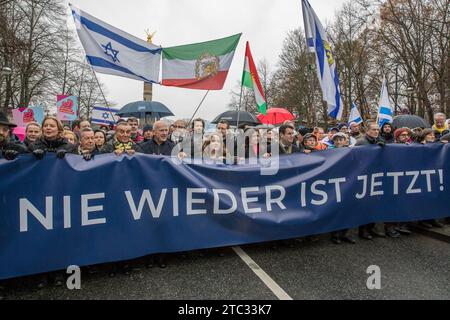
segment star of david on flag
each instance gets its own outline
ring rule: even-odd
[[[102,45],[102,46],[105,50],[105,54],[109,56],[113,59],[114,62],[119,62],[120,64],[120,61],[117,56],[118,56],[119,51],[112,48],[112,45],[110,41],[107,45]]]
[[[78,35],[85,51],[87,60],[95,72],[125,77],[150,83],[159,83],[159,76],[161,56],[161,47],[154,45],[120,30],[94,17],[70,4]]]
[[[114,124],[118,121],[120,117],[115,114],[120,110],[116,109],[109,108],[102,106],[94,106],[92,112],[91,122],[97,124],[108,124],[106,125]]]

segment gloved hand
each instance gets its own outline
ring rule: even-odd
[[[45,151],[41,149],[38,149],[33,151],[33,155],[35,156],[37,160],[42,160],[45,154]]]
[[[377,142],[377,145],[381,147],[384,147],[385,146],[385,142],[384,141],[381,141]]]
[[[58,159],[63,159],[65,156],[67,152],[66,150],[60,149],[61,150],[57,150],[56,155]]]
[[[91,161],[89,160],[93,159],[94,155],[90,153],[84,153],[83,155],[83,159],[86,161]]]
[[[5,159],[9,161],[15,160],[19,154],[20,153],[14,150],[6,150],[4,154]]]

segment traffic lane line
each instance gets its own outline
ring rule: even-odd
[[[279,300],[293,300],[266,272],[240,247],[233,247],[232,249],[261,280],[272,292]]]

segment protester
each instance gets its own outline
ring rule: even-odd
[[[428,144],[432,144],[435,143],[436,139],[434,132],[434,130],[430,129],[424,129],[418,139],[418,142],[424,145]],[[428,229],[430,229],[434,227],[441,228],[445,226],[437,220],[436,219],[433,219],[429,220],[419,221],[419,225]]]
[[[87,120],[81,120],[80,123],[80,131],[86,128],[91,128],[91,123]]]
[[[101,149],[105,144],[107,139],[105,131],[102,130],[102,129],[98,129],[94,131],[94,135],[95,143],[97,150],[101,150]]]
[[[352,238],[349,234],[349,230],[348,229],[344,229],[342,230],[336,231],[331,233],[331,239],[333,243],[337,244],[341,244],[343,241],[348,243],[355,244],[356,240]],[[331,148],[331,149],[335,149],[344,148],[348,146],[348,139],[347,135],[341,132],[339,132],[334,135],[333,134],[332,140],[333,144]]]
[[[142,152],[141,147],[132,141],[131,136],[131,126],[127,122],[123,121],[118,123],[116,129],[115,134],[112,140],[108,142],[101,148],[100,153],[113,153],[119,156],[125,153],[129,155],[133,155],[137,152]]]
[[[203,145],[203,159],[207,162],[214,162],[218,161],[221,162],[225,162],[230,156],[227,151],[223,143],[222,135],[219,133],[213,133],[206,139]]]
[[[202,157],[202,147],[204,142],[205,122],[203,119],[198,118],[192,121],[191,127],[191,131],[183,140],[181,144],[181,149],[183,153],[183,157],[185,157],[199,161],[201,161]]]
[[[417,143],[426,144],[435,143],[436,141],[436,137],[433,130],[431,129],[424,129],[418,137]]]
[[[412,233],[408,228],[406,224],[402,223],[385,223],[385,229],[386,235],[393,238],[398,238],[401,234],[405,235],[409,235]],[[412,141],[411,139],[412,135],[412,131],[408,128],[405,127],[395,130],[394,135],[395,143],[398,144],[410,145]]]
[[[75,146],[79,145],[78,144],[78,136],[74,133],[71,131],[65,131],[67,130],[63,131],[63,137],[68,140],[67,141]],[[81,133],[81,130],[80,131]]]
[[[82,155],[84,160],[88,161],[91,160],[93,156],[99,153],[99,151],[97,148],[95,140],[95,135],[94,131],[90,128],[85,128],[80,131],[80,143],[74,153],[80,155]]]
[[[400,144],[404,144],[408,145],[411,144],[412,140],[411,139],[412,135],[412,131],[408,128],[404,127],[405,128],[400,128],[396,130],[395,129],[394,135],[395,143]]]
[[[171,141],[168,140],[169,129],[166,123],[162,121],[156,121],[153,126],[153,130],[154,134],[153,139],[141,145],[142,151],[144,154],[159,155],[170,156],[172,155],[172,151],[175,147],[175,144]]]
[[[168,139],[174,143],[177,144],[184,141],[186,139],[187,135],[187,128],[186,130],[187,125],[185,121],[183,120],[177,120],[170,126],[174,129],[171,132],[169,128],[169,137]]]
[[[280,155],[284,155],[301,152],[301,150],[294,143],[294,127],[293,127],[289,125],[282,125],[279,129],[279,153]]]
[[[313,130],[313,134],[315,135],[317,139],[316,150],[318,151],[322,151],[327,150],[328,146],[326,144],[322,143],[322,139],[323,140],[325,136],[325,132],[323,128],[319,127],[315,127]]]
[[[71,125],[71,131],[75,133],[78,137],[79,134],[80,128],[80,122],[82,122],[78,119],[76,120],[74,120]],[[64,127],[63,128],[65,131]]]
[[[153,139],[153,125],[149,124],[146,124],[143,128],[143,142],[142,140],[141,144],[149,141]]]
[[[173,142],[168,140],[169,129],[167,124],[162,121],[158,121],[154,123],[153,128],[154,134],[153,139],[141,145],[142,152],[146,154],[156,155],[171,156],[172,154],[172,150],[177,147]],[[167,258],[166,254],[162,253],[163,254],[154,255],[146,257],[146,265],[149,269],[151,267],[156,263],[161,268],[167,268]]]
[[[35,157],[39,160],[43,159],[45,153],[56,153],[57,158],[62,159],[64,158],[66,153],[72,153],[76,150],[76,146],[72,144],[65,139],[63,135],[63,127],[60,121],[56,117],[48,116],[44,118],[42,125],[42,136],[35,142],[30,145],[29,150],[33,153]]]
[[[317,136],[311,133],[309,133],[305,135],[303,141],[303,150],[300,151],[304,153],[307,154],[308,154],[319,151],[318,150],[317,147],[318,141]]]
[[[380,135],[383,140],[386,144],[391,144],[395,142],[393,131],[393,128],[391,123],[386,122],[386,123],[383,124],[381,128],[381,133]]]
[[[12,141],[11,136],[12,129],[16,127],[16,125],[10,122],[5,114],[0,112],[0,155],[4,157],[6,160],[10,161],[16,159],[19,154],[28,152],[25,146],[15,141]]]
[[[385,143],[380,137],[380,130],[376,121],[367,121],[367,130],[366,134],[362,137],[358,139],[355,146],[379,146],[384,147]],[[375,229],[375,224],[371,224],[365,225],[359,227],[359,236],[366,240],[372,240],[374,236],[381,237],[385,237],[385,235]],[[351,129],[355,137],[357,131],[359,134],[359,125],[356,132],[356,127],[353,122],[351,125]]]
[[[326,148],[328,149],[331,145],[332,147],[333,141],[332,143],[332,138],[335,134],[339,132],[339,130],[336,126],[335,128],[331,128],[328,133],[320,142],[328,147]]]
[[[42,133],[42,131],[40,125],[36,122],[31,122],[26,125],[26,131],[25,129],[26,136],[23,143],[27,148],[29,147],[31,143],[33,143],[41,137]]]
[[[221,120],[217,125],[217,132],[220,132],[224,140],[227,138],[229,132],[230,126],[229,122],[225,120]]]
[[[331,139],[332,144],[330,145],[329,150],[337,149],[339,148],[348,147],[348,136],[345,134],[341,132],[337,132],[339,133],[334,134]]]
[[[139,131],[139,119],[138,119],[135,117],[129,117],[127,121],[131,128],[131,140],[135,143],[137,144],[143,141],[145,139]]]
[[[363,137],[363,134],[361,133],[361,129],[360,125],[355,122],[351,122],[353,123],[350,123],[350,136],[356,140],[357,140]]]
[[[439,139],[448,132],[449,129],[446,122],[446,118],[445,114],[441,113],[436,113],[434,116],[434,123],[432,127],[432,128],[435,132],[435,135],[437,139]]]
[[[347,135],[349,134],[349,129],[347,124],[343,123],[342,123],[338,125],[338,128],[339,132],[343,133]]]

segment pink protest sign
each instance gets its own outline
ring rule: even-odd
[[[56,107],[57,105],[57,118],[62,121],[73,121],[77,119],[78,102],[78,98],[74,96],[69,96],[57,102]]]

